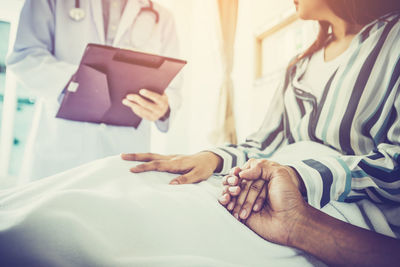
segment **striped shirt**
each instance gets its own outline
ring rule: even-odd
[[[340,152],[340,156],[308,158],[288,164],[296,169],[305,183],[309,204],[318,208],[322,207],[332,200],[347,202],[352,202],[367,198],[377,203],[400,204],[400,13],[391,13],[366,26],[352,41],[342,62],[327,83],[319,100],[310,93],[310,89],[302,83],[302,77],[307,68],[310,58],[303,59],[287,71],[284,81],[275,95],[262,125],[258,131],[247,138],[245,143],[238,145],[229,145],[209,150],[223,158],[223,167],[220,174],[226,174],[233,166],[242,166],[250,158],[269,158],[279,148],[288,144],[305,140],[321,143]]]

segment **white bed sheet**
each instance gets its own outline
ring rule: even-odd
[[[324,266],[321,262],[299,251],[267,242],[239,222],[218,203],[217,198],[221,190],[220,179],[215,177],[196,185],[171,186],[167,184],[175,175],[171,174],[150,172],[141,174],[134,174],[127,172],[135,163],[122,161],[119,156],[115,156],[92,162],[69,171],[14,189],[0,191],[0,266],[191,266]],[[344,211],[338,212],[337,208],[327,207],[327,212],[340,219],[347,220],[343,214],[347,212],[355,218],[355,224],[367,228],[361,217],[355,214],[351,207],[347,205]]]

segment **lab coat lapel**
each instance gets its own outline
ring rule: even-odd
[[[113,46],[118,46],[118,45],[121,40],[121,39],[130,26],[132,25],[137,16],[138,16],[141,9],[144,4],[143,1],[139,0],[128,0],[119,24],[118,29],[116,35],[114,39]]]
[[[96,0],[91,0],[90,2],[92,15],[101,44],[105,44],[105,34],[104,21],[103,14],[102,1]]]

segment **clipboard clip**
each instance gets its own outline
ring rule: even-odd
[[[74,74],[71,78],[70,80],[59,95],[57,99],[57,101],[61,104],[66,93],[66,92],[70,92],[75,93],[78,89],[79,85],[78,83],[73,81],[75,78],[76,74]]]
[[[74,93],[78,90],[79,84],[79,83],[71,81],[68,86],[67,89],[67,91]]]
[[[158,56],[154,56],[147,54],[146,56],[145,54],[133,53],[128,54],[121,51],[119,51],[114,55],[113,60],[122,62],[130,64],[138,65],[147,67],[157,69],[164,63],[165,59]]]

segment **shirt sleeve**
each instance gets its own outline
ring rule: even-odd
[[[181,94],[181,90],[183,82],[183,72],[181,71],[171,82],[167,88],[165,92],[168,98],[169,105],[170,109],[170,113],[168,118],[163,121],[156,121],[155,123],[158,129],[162,132],[167,132],[169,129],[171,123],[174,119],[178,110],[181,106],[182,98]],[[179,41],[176,28],[174,19],[172,15],[168,11],[164,10],[164,21],[162,31],[162,35],[161,39],[162,45],[162,49],[161,54],[165,56],[176,58],[180,58],[180,50]]]
[[[286,142],[284,131],[284,118],[285,114],[284,101],[284,88],[286,88],[286,82],[281,84],[275,92],[270,100],[270,104],[263,122],[258,131],[248,137],[245,142],[238,145],[233,145],[231,144],[215,148],[208,149],[207,151],[215,153],[223,159],[223,165],[221,170],[215,174],[223,175],[228,174],[231,169],[237,166],[241,167],[247,162],[249,158],[268,158],[272,156],[274,152]],[[288,73],[286,73],[286,81],[288,78]]]
[[[378,203],[400,204],[400,96],[399,79],[396,99],[394,103],[395,120],[387,132],[387,142],[379,144],[375,150],[366,155],[356,156],[341,155],[337,156],[308,159],[288,164],[297,170],[304,182],[307,192],[307,197],[309,204],[317,208],[321,208],[331,201],[351,202],[366,198]]]
[[[54,50],[55,21],[54,19],[55,1],[41,0],[26,0],[21,12],[16,38],[13,50],[7,60],[7,67],[17,78],[20,83],[34,92],[37,97],[42,97],[56,101],[59,95],[71,77],[76,71],[79,66],[62,61],[56,59],[52,53]]]

